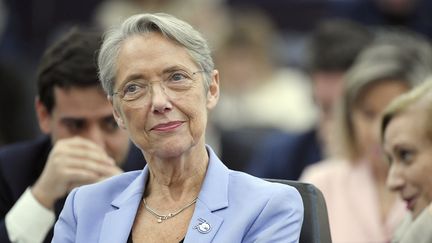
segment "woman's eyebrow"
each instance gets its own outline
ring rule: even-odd
[[[132,74],[127,76],[123,81],[122,83],[127,83],[127,82],[139,79],[144,79],[144,75],[137,73],[136,74]]]
[[[187,67],[179,65],[173,65],[168,67],[164,69],[163,69],[162,73],[165,74],[170,73],[174,71],[180,71],[178,70],[189,72],[189,69]]]
[[[165,68],[162,71],[162,75],[169,74],[175,71],[184,71],[189,73],[190,72],[188,68],[184,66],[180,65],[172,65]],[[126,77],[123,81],[122,83],[126,83],[134,80],[141,79],[146,79],[144,74],[140,73],[134,73],[127,76]]]

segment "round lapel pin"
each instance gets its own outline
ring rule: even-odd
[[[211,230],[211,225],[205,220],[201,218],[199,218],[200,223],[194,227],[194,228],[198,230],[198,232],[205,234],[210,232]]]

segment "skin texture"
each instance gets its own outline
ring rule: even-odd
[[[52,208],[56,200],[64,196],[74,187],[99,181],[122,172],[118,166],[125,160],[129,147],[129,140],[126,132],[118,128],[112,115],[112,109],[100,87],[72,87],[66,90],[55,86],[54,93],[56,103],[51,113],[48,113],[46,108],[40,101],[36,99],[36,109],[41,130],[51,136],[54,146],[50,153],[43,172],[32,188],[32,193],[41,204],[48,208]]]
[[[427,126],[431,126],[426,121],[426,114],[419,109],[412,109],[397,115],[389,123],[385,131],[384,138],[384,146],[386,154],[390,162],[390,170],[387,181],[387,184],[390,189],[399,193],[401,197],[407,204],[407,208],[411,211],[414,218],[418,216],[432,201],[432,179],[431,175],[432,167],[432,143],[430,137],[427,136]]]
[[[204,87],[204,77],[202,73],[191,74],[200,70],[199,66],[194,62],[185,48],[164,37],[157,33],[144,34],[130,37],[123,44],[117,60],[117,72],[114,90],[123,90],[132,82],[142,83],[151,82],[150,89],[146,96],[132,102],[127,102],[117,95],[110,98],[114,108],[114,115],[120,127],[125,128],[136,145],[141,148],[148,164],[150,173],[150,178],[146,185],[146,193],[145,198],[148,205],[161,214],[165,214],[176,211],[191,202],[198,194],[207,169],[208,157],[205,147],[205,133],[208,111],[216,105],[219,97],[219,76],[217,70],[213,70],[211,83],[208,92]],[[177,242],[183,238],[186,232],[193,213],[194,205],[176,216],[160,224],[156,222],[155,217],[145,210],[142,203],[136,217],[132,232],[133,240],[137,242]],[[179,78],[185,84],[182,89],[172,89],[164,81],[166,76]],[[128,90],[137,91],[136,86]],[[167,228],[174,229],[167,232]]]
[[[381,119],[381,114],[389,103],[395,98],[408,90],[408,87],[402,82],[395,80],[386,80],[373,84],[360,94],[359,101],[354,105],[352,116],[353,129],[357,143],[359,154],[363,155],[366,160],[372,163],[377,172],[386,172],[387,169],[385,163],[382,163],[383,159],[380,140],[380,132],[379,128]]]

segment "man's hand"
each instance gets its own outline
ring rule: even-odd
[[[69,191],[78,186],[97,182],[109,177],[122,173],[121,169],[117,167],[114,160],[108,156],[104,150],[89,140],[79,137],[75,137],[57,141],[50,153],[43,172],[34,185],[31,190],[36,199],[44,206],[50,209],[54,208],[54,203],[60,198],[65,196]]]

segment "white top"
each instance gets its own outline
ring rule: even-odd
[[[420,243],[428,243],[432,242],[432,204],[428,208],[424,209],[422,213],[413,221],[411,214],[407,215],[404,220],[398,228],[392,240],[393,243],[413,243],[411,242]]]
[[[27,189],[7,214],[5,220],[7,232],[10,240],[15,243],[36,243],[43,242],[47,234],[54,224],[55,220],[55,213],[41,205],[32,194],[30,188]]]

